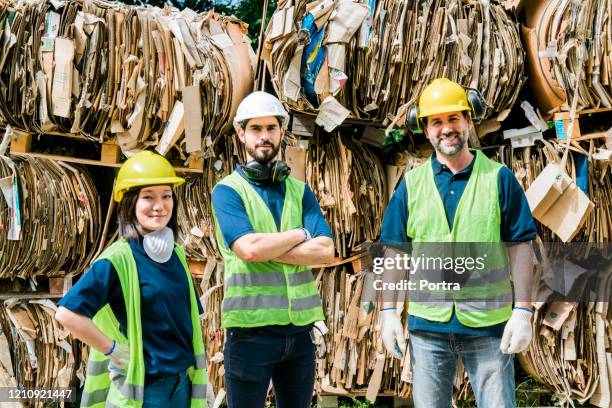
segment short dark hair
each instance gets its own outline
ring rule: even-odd
[[[129,190],[125,192],[122,199],[118,204],[118,222],[119,232],[122,237],[128,240],[134,240],[139,239],[142,235],[136,215],[135,207],[140,192],[145,186],[133,190]],[[174,191],[172,191],[173,207],[172,214],[167,226],[169,228],[173,231],[175,239],[177,238],[178,229],[177,218],[177,209],[178,205]]]
[[[241,128],[246,131],[246,127],[249,121],[255,118],[249,118],[251,119],[246,119],[238,123],[240,128]],[[283,126],[283,120],[284,118],[280,116],[275,116],[275,117],[277,120],[280,128],[284,127]]]

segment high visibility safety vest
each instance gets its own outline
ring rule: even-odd
[[[476,157],[471,174],[457,208],[452,228],[449,228],[444,205],[435,183],[431,159],[422,165],[406,173],[405,180],[407,189],[408,207],[407,236],[413,241],[412,256],[446,251],[438,249],[444,245],[435,243],[452,243],[453,248],[464,248],[470,245],[475,249],[473,255],[486,259],[484,270],[471,274],[459,291],[448,290],[424,289],[426,296],[414,296],[416,300],[410,299],[408,313],[431,321],[442,322],[449,321],[454,310],[459,321],[466,326],[475,328],[491,326],[508,320],[512,311],[512,290],[508,265],[507,251],[500,232],[501,218],[498,195],[498,176],[502,165],[489,159],[479,151],[476,151]]]
[[[285,264],[273,261],[259,262],[247,262],[238,257],[230,248],[222,244],[224,240],[216,221],[216,236],[224,261],[224,297],[222,305],[222,326],[226,328],[233,327],[257,327],[271,325],[283,325],[291,323],[298,326],[303,326],[316,321],[324,319],[320,296],[310,269],[306,266]],[[302,201],[305,183],[289,176],[285,181],[286,190],[279,231],[271,212],[256,190],[239,173],[235,171],[220,182],[236,191],[243,201],[247,215],[255,232],[260,233],[282,232],[302,227]]]
[[[84,389],[80,407],[142,407],[144,393],[145,369],[143,353],[140,298],[140,289],[136,264],[127,241],[122,238],[107,248],[97,259],[106,259],[110,260],[119,278],[126,307],[127,321],[127,338],[119,331],[119,323],[108,304],[93,317],[93,322],[105,335],[119,343],[128,344],[130,352],[130,357],[125,376],[114,376],[108,372],[109,358],[90,346]],[[196,364],[187,370],[191,383],[191,407],[205,407],[207,377],[204,348],[193,282],[188,269],[183,249],[175,245],[175,251],[184,267],[189,285],[193,334],[192,339]]]

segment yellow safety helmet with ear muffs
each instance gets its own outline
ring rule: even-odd
[[[474,121],[479,121],[483,118],[488,104],[478,90],[470,88],[464,87],[446,78],[438,78],[431,82],[422,92],[418,102],[418,106],[411,106],[407,113],[405,124],[413,133],[418,133],[422,132],[421,119],[433,115],[443,113],[465,111],[471,111],[471,115]]]
[[[119,170],[113,189],[113,197],[116,202],[121,202],[124,193],[132,188],[136,187],[156,185],[170,185],[176,187],[184,183],[185,179],[176,176],[175,170],[168,160],[162,156],[151,151],[146,150],[136,153],[125,162]]]

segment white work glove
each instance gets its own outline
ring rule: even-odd
[[[113,347],[111,350],[110,354],[105,354],[111,361],[112,365],[116,368],[121,370],[125,370],[128,364],[129,360],[129,347],[127,344],[123,344],[113,341]]]
[[[532,338],[532,331],[531,318],[533,313],[525,309],[514,308],[511,317],[506,324],[500,344],[500,350],[505,354],[512,354],[524,351],[528,348]]]
[[[207,383],[206,399],[207,401],[206,406],[209,408],[214,408],[215,396],[213,387],[211,383]]]
[[[396,309],[387,309],[381,311],[381,333],[383,342],[386,349],[390,353],[396,358],[401,359],[406,346],[404,335],[404,329],[400,318],[396,313]]]
[[[327,350],[324,335],[326,335],[329,331],[324,322],[325,321],[316,321],[310,333],[312,341],[315,347],[316,359],[322,359],[327,355]]]

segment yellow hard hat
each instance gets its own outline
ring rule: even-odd
[[[424,90],[419,98],[418,119],[434,115],[444,113],[471,110],[468,100],[467,92],[462,86],[446,78],[439,78],[431,82]]]
[[[135,154],[124,163],[119,170],[113,190],[114,199],[117,203],[121,201],[124,193],[134,187],[138,187],[150,185],[171,185],[175,188],[185,182],[183,178],[177,177],[173,166],[162,156],[151,151],[144,150]]]

